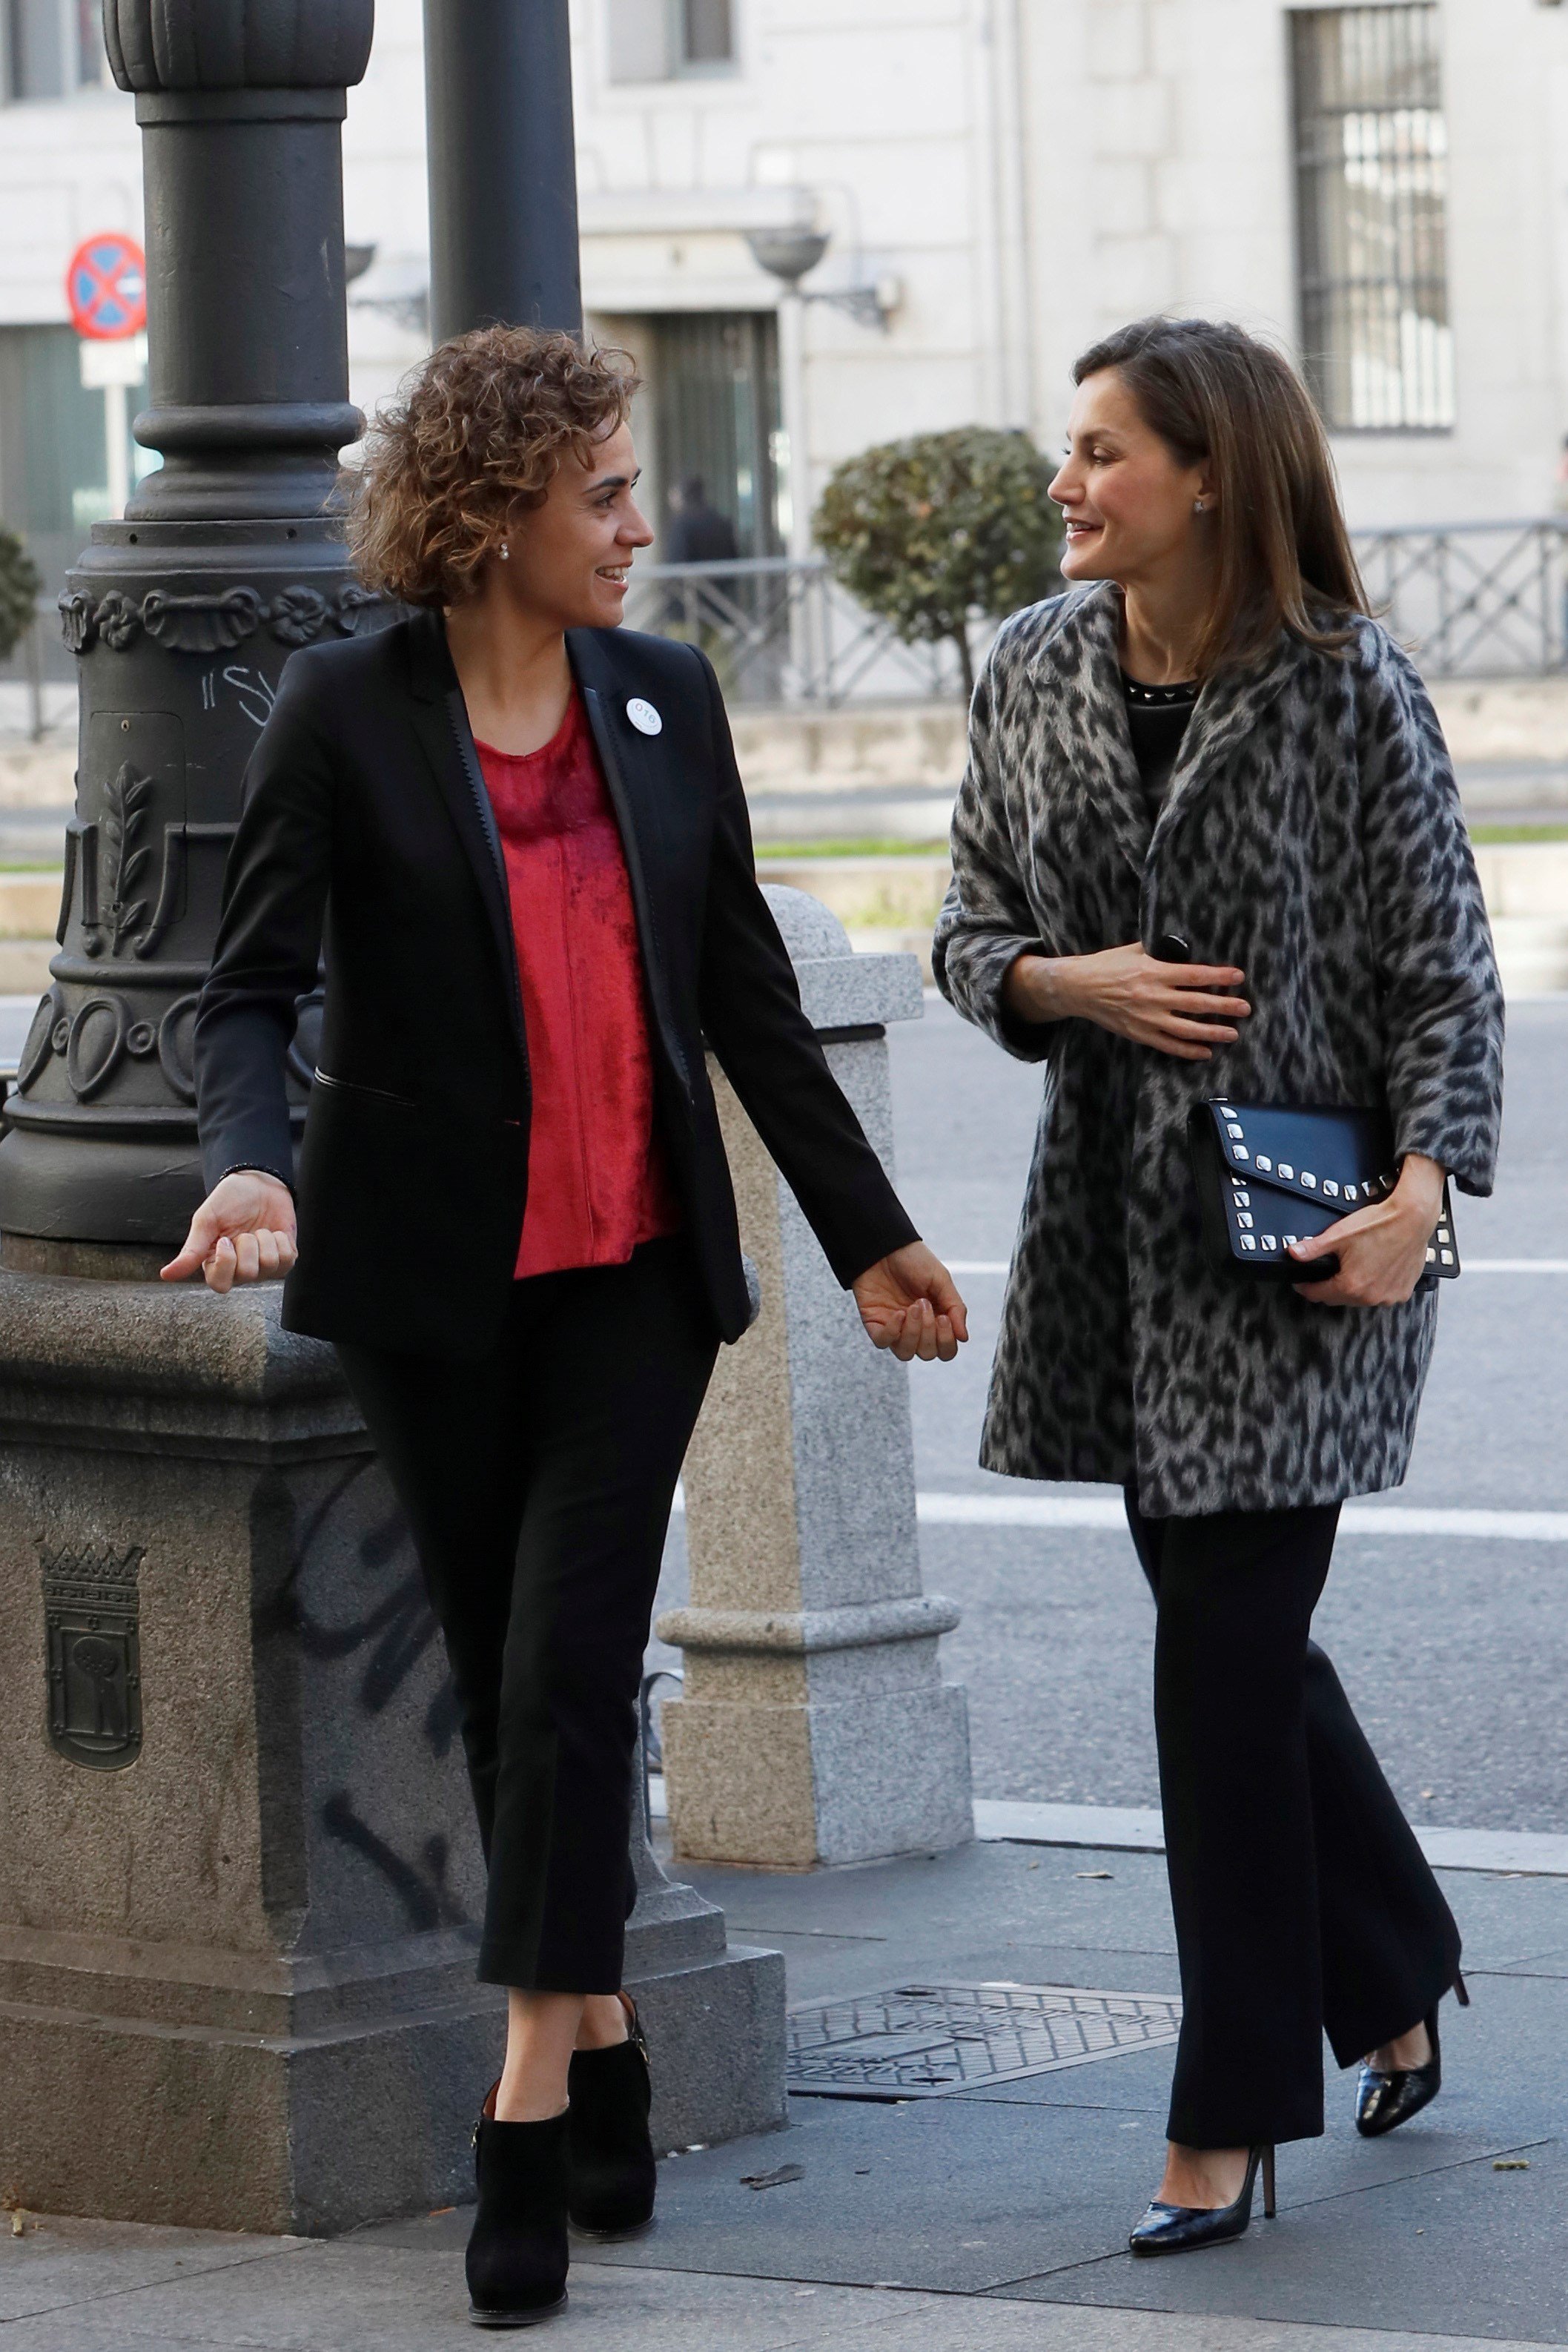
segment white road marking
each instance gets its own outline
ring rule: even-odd
[[[1544,1543],[1568,1543],[1568,1511],[1425,1507],[1352,1501],[1343,1505],[1339,1525],[1342,1534],[1384,1538],[1451,1538]],[[1030,1528],[1045,1531],[1126,1531],[1125,1513],[1120,1497],[939,1491],[916,1493],[916,1518],[923,1525]],[[677,1486],[672,1511],[678,1515],[685,1510],[684,1488]]]
[[[1465,1274],[1490,1275],[1568,1275],[1568,1258],[1465,1259],[1462,1269]],[[1001,1276],[1009,1272],[1009,1261],[968,1261],[954,1259],[946,1262],[953,1276]]]
[[[1568,1274],[1568,1259],[1481,1259],[1469,1261],[1463,1265],[1462,1271],[1481,1274]]]
[[[1395,1538],[1452,1537],[1536,1542],[1568,1542],[1568,1511],[1485,1509],[1408,1506],[1352,1501],[1343,1506],[1340,1524],[1342,1533]],[[1097,1530],[1126,1528],[1121,1499],[1097,1496],[936,1492],[917,1493],[916,1512],[921,1524]]]
[[[973,1809],[976,1838],[980,1842],[1012,1843],[1104,1852],[1164,1853],[1164,1824],[1159,1809],[976,1799]],[[1492,1831],[1416,1824],[1416,1836],[1428,1861],[1437,1868],[1568,1877],[1568,1836],[1552,1833]],[[668,1819],[666,1783],[662,1772],[650,1775],[650,1811],[657,1822]]]
[[[1164,1852],[1163,1819],[1158,1809],[975,1800],[975,1834],[981,1842],[1008,1842],[1115,1852]],[[1429,1862],[1440,1868],[1568,1877],[1568,1837],[1554,1833],[1503,1832],[1416,1824],[1416,1836]]]

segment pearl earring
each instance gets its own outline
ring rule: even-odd
[[[509,561],[509,546],[504,540],[499,546],[499,553],[501,561]]]

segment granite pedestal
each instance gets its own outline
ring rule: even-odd
[[[503,1996],[473,1977],[484,1878],[444,1658],[404,1528],[328,1347],[282,1331],[275,1287],[232,1294],[0,1270],[0,1781],[5,1803],[0,1885],[0,2200],[31,2209],[222,2228],[318,2232],[471,2195],[471,2121],[503,2046]],[[782,1965],[773,1954],[727,1951],[722,1913],[659,1874],[639,1827],[634,1851],[642,1889],[627,1963],[653,2043],[661,2147],[767,2126],[782,2116]]]

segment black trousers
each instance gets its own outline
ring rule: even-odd
[[[1157,1601],[1155,1701],[1162,1801],[1184,2006],[1167,2136],[1186,2147],[1215,2147],[1315,2136],[1323,2130],[1322,2032],[1343,2067],[1416,2024],[1455,1980],[1461,1943],[1452,1915],[1354,1717],[1330,1659],[1309,1637],[1312,1612],[1327,1578],[1340,1507],[1145,1519],[1129,1492],[1126,1511],[1140,1560]]]
[[[411,1525],[458,1693],[466,1759],[489,1877],[478,1977],[525,1990],[607,1994],[620,1988],[625,1921],[636,1899],[628,1853],[639,1680],[674,1486],[716,1357],[718,1336],[684,1238],[644,1244],[627,1265],[539,1276],[515,1284],[502,1343],[484,1360],[453,1362],[350,1345],[339,1349],[350,1385]]]

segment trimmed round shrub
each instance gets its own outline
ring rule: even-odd
[[[876,446],[841,465],[829,480],[813,520],[815,538],[839,582],[907,643],[951,641],[957,649],[967,692],[974,687],[967,625],[975,614],[996,620],[1061,589],[1061,521],[1046,491],[1055,470],[1023,431],[970,426]]]

